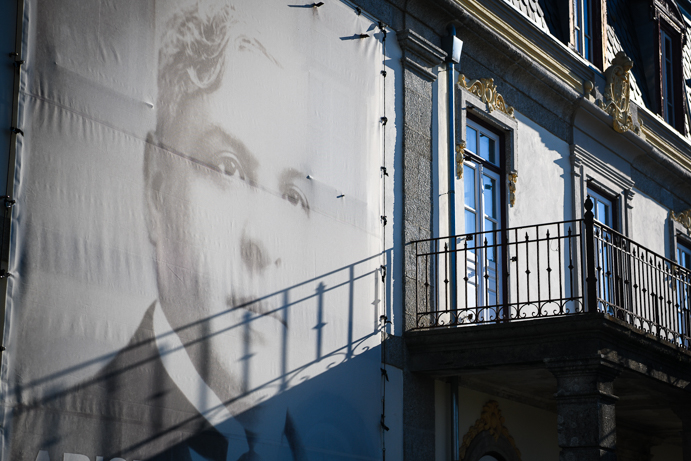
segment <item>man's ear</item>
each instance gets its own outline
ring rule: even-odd
[[[150,131],[147,135],[144,154],[144,194],[146,223],[148,230],[150,241],[155,245],[159,236],[161,215],[161,201],[160,196],[164,176],[161,163],[161,149],[157,138],[154,132]]]

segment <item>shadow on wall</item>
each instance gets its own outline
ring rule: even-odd
[[[382,257],[377,255],[277,292],[254,302],[275,298],[285,301],[271,312],[252,313],[252,302],[217,315],[225,316],[240,308],[245,313],[225,329],[188,341],[184,340],[187,330],[194,331],[211,323],[210,317],[171,331],[157,302],[149,308],[131,342],[96,375],[75,386],[52,392],[44,398],[14,407],[10,433],[11,459],[50,460],[70,459],[74,461],[122,459],[130,460],[323,459],[379,459],[380,369],[379,331],[380,269],[370,269]],[[213,370],[213,355],[199,356],[213,335],[237,335],[244,346],[239,352],[227,351],[227,355],[240,373],[221,383]],[[40,388],[93,363],[85,363],[13,388],[12,393],[18,395],[31,388]],[[278,341],[267,341],[252,330],[268,317],[273,317],[285,327]],[[339,292],[347,295],[347,317],[341,311],[342,324],[326,326],[335,302],[330,297]],[[372,316],[368,320],[362,319],[355,291],[370,292]],[[305,293],[306,287],[312,295],[296,297],[292,293]],[[278,350],[261,350],[278,343]],[[276,356],[269,364],[261,358]],[[331,341],[335,335],[347,341]]]

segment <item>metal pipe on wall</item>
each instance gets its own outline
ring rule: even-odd
[[[444,42],[444,47],[447,54],[447,95],[448,105],[447,109],[448,131],[448,208],[449,236],[453,236],[456,232],[455,217],[455,179],[456,175],[455,160],[455,106],[454,83],[454,67],[455,47],[457,45],[456,30],[454,24],[448,25],[449,39]],[[457,302],[456,245],[456,239],[451,237],[450,242],[450,292],[446,295],[450,297],[450,306],[453,313],[457,310]],[[460,50],[457,55],[460,59]]]
[[[447,97],[448,105],[447,109],[448,131],[448,208],[449,236],[456,235],[455,215],[456,211],[455,192],[456,170],[455,143],[455,80],[454,65],[460,62],[463,42],[456,37],[455,25],[451,24],[447,27],[448,35],[442,41],[444,50],[447,54]],[[458,377],[453,377],[450,384],[451,413],[452,451],[450,459],[458,461],[460,447],[459,424],[459,406]],[[451,298],[450,306],[454,316],[457,311],[457,280],[456,259],[457,243],[455,238],[450,238],[450,292],[446,294]]]

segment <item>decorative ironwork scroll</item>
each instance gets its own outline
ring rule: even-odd
[[[465,75],[461,74],[458,80],[458,84],[464,88],[482,99],[483,102],[487,104],[489,112],[491,112],[496,109],[514,118],[514,108],[506,105],[503,96],[496,91],[496,86],[493,81],[493,78],[484,78],[467,83]]]
[[[514,171],[514,172],[510,173],[509,176],[509,197],[510,205],[512,208],[515,204],[516,196],[516,185],[518,173]]]
[[[672,219],[678,222],[689,231],[691,232],[691,209],[689,209],[676,215],[674,211],[671,211],[671,219]]]
[[[599,107],[613,117],[613,127],[616,132],[623,133],[630,130],[640,133],[640,128],[634,125],[630,109],[630,71],[633,66],[633,61],[622,51],[618,51],[610,66],[605,72],[605,76],[607,81],[604,98],[604,102],[600,100],[598,102]]]
[[[505,420],[501,413],[497,401],[488,401],[482,408],[481,416],[463,437],[463,442],[460,448],[459,455],[459,459],[463,460],[469,447],[475,437],[484,431],[489,431],[490,435],[494,437],[495,441],[499,441],[499,437],[504,437],[510,443],[520,460],[521,454],[517,447],[513,438],[509,433],[507,429],[504,425]]]
[[[455,159],[456,163],[456,173],[457,179],[463,179],[463,164],[465,157],[464,153],[466,146],[466,140],[461,140],[459,144],[456,145],[456,155]]]

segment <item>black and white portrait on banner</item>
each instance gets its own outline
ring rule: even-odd
[[[374,22],[340,1],[318,8],[284,2],[224,1],[148,2],[141,15],[121,12],[135,2],[83,4],[66,0],[27,3],[26,39],[37,62],[28,72],[22,97],[26,123],[36,133],[19,148],[18,189],[28,197],[13,227],[16,275],[8,293],[8,352],[3,361],[3,392],[6,396],[4,450],[11,460],[66,461],[379,459],[379,340],[381,237],[381,94],[382,37]],[[21,183],[29,175],[45,174],[45,185]],[[369,32],[371,40],[353,40],[354,33]],[[119,296],[118,290],[129,282],[132,293]]]

